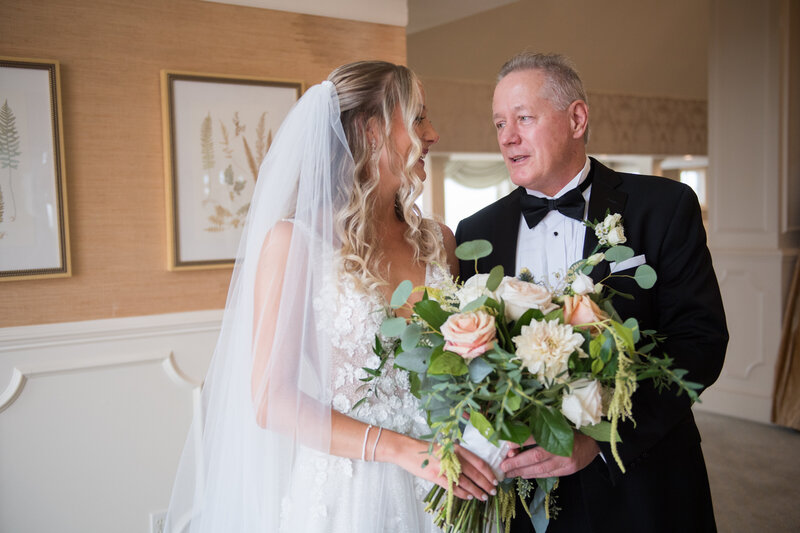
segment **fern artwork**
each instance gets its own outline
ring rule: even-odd
[[[33,60],[0,56],[0,283],[47,277],[68,277],[71,273],[69,259],[69,239],[61,123],[59,62],[52,60]]]
[[[199,139],[203,173],[202,177],[203,195],[202,203],[207,213],[207,223],[203,229],[207,232],[219,232],[229,229],[239,229],[244,223],[250,204],[250,193],[258,175],[259,164],[263,159],[272,141],[272,131],[266,128],[267,111],[261,112],[254,131],[248,136],[247,125],[240,119],[238,110],[228,117],[215,118],[209,110],[200,126]]]
[[[297,81],[170,71],[162,71],[162,101],[165,112],[163,119],[169,152],[167,163],[169,233],[168,268],[172,270],[227,267],[233,265],[261,164],[283,120],[302,93],[303,83]]]
[[[0,181],[0,223],[13,222],[16,217],[16,205],[13,187],[13,172],[18,169],[21,154],[19,134],[16,125],[16,117],[6,98],[0,110],[0,172],[4,179]],[[6,231],[0,231],[0,239],[5,236]]]

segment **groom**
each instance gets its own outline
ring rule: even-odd
[[[634,301],[616,297],[613,303],[622,318],[636,317],[642,330],[653,329],[667,337],[662,350],[674,359],[674,367],[688,370],[687,379],[708,386],[714,382],[722,369],[728,337],[720,294],[706,242],[700,208],[690,187],[664,178],[617,173],[585,155],[588,135],[588,110],[582,82],[563,56],[522,53],[509,60],[501,69],[493,100],[493,117],[499,145],[513,182],[520,188],[459,223],[456,234],[457,242],[484,238],[493,244],[493,253],[478,262],[479,271],[486,272],[499,263],[509,275],[528,267],[536,279],[556,283],[570,265],[593,251],[598,238],[578,220],[602,221],[607,212],[621,214],[627,242],[636,256],[615,266],[615,274],[632,275],[636,266],[645,262],[656,270],[659,279],[651,290],[641,290],[630,277],[611,278],[606,285],[635,297]],[[558,516],[551,520],[547,533],[582,532],[707,532],[716,530],[709,487],[700,441],[687,396],[668,390],[658,393],[650,381],[641,381],[632,401],[634,422],[621,423],[619,451],[627,473],[620,472],[608,445],[577,432],[572,456],[564,459],[535,446],[503,461],[502,468],[508,475],[529,478],[558,476],[562,479],[555,493]],[[518,506],[512,532],[534,531],[525,512]],[[597,282],[610,273],[605,261],[591,273]],[[461,277],[466,280],[474,271],[474,262],[461,262]]]

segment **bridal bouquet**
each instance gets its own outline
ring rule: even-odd
[[[395,366],[408,370],[413,394],[419,398],[432,430],[430,452],[440,456],[442,472],[450,482],[450,489],[434,486],[425,499],[428,511],[434,513],[436,524],[448,532],[483,533],[492,523],[498,532],[504,524],[507,531],[515,511],[515,497],[521,497],[538,533],[542,533],[557,509],[550,494],[557,485],[557,478],[503,480],[499,464],[505,458],[509,442],[522,446],[531,436],[548,452],[562,456],[571,455],[575,430],[611,444],[613,458],[625,472],[617,450],[619,421],[631,418],[632,396],[640,379],[653,379],[660,389],[673,385],[696,401],[699,385],[683,379],[687,371],[671,368],[671,358],[652,354],[660,340],[655,331],[641,331],[635,318],[621,318],[610,303],[615,292],[601,283],[595,284],[588,275],[602,261],[619,263],[633,256],[633,250],[622,245],[626,240],[618,213],[594,224],[588,222],[600,240],[592,255],[571,265],[560,289],[553,291],[536,282],[526,270],[516,278],[505,276],[501,266],[451,286],[413,288],[409,281],[402,282],[394,292],[389,306],[395,309],[405,306],[413,290],[425,291],[421,300],[414,305],[410,320],[390,316],[382,323],[381,332],[386,340],[376,339],[375,351],[382,359],[378,369],[365,368],[367,383],[376,377],[392,353]],[[501,481],[497,494],[486,501],[454,499],[452,489],[462,471],[453,446],[458,443],[485,459]],[[492,252],[489,241],[463,242],[456,252],[461,260],[476,260]],[[641,288],[650,289],[656,281],[656,272],[646,264],[638,267],[632,276]]]

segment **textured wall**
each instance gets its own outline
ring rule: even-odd
[[[705,100],[696,100],[660,97],[596,94],[589,91],[591,136],[588,150],[593,153],[666,155],[671,154],[688,154],[703,155],[707,153],[707,104]],[[460,81],[423,77],[430,116],[441,136],[440,142],[433,149],[439,152],[498,152],[497,143],[491,119],[491,106],[494,84],[488,82]]]
[[[374,58],[405,63],[406,48],[404,28],[190,0],[128,0],[43,0],[35,2],[0,2],[0,54],[11,57],[53,59],[61,61],[64,136],[73,278],[64,279],[0,282],[0,326],[21,325],[223,308],[230,276],[230,269],[172,273],[167,271],[165,198],[159,74],[161,69],[303,80],[308,85],[322,80],[335,66],[352,60]]]

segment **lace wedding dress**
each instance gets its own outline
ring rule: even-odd
[[[432,515],[425,512],[422,500],[432,486],[430,482],[417,478],[394,464],[354,460],[330,455],[302,447],[297,460],[293,485],[281,505],[281,532],[299,532],[294,523],[304,522],[303,533],[352,533],[356,532],[407,533],[440,532],[432,523]],[[353,406],[366,395],[366,388],[360,378],[367,376],[362,367],[377,368],[381,360],[371,351],[387,306],[382,293],[361,291],[347,275],[340,275],[338,280],[328,284],[314,303],[315,312],[325,320],[320,326],[326,329],[334,347],[331,372],[333,409],[366,423],[415,437],[423,435],[430,431],[418,401],[410,392],[409,376],[406,371],[394,368],[391,359],[384,365],[382,375],[370,384],[378,391],[353,410]],[[438,266],[428,265],[426,272],[426,286],[440,286],[447,282],[448,273]]]

